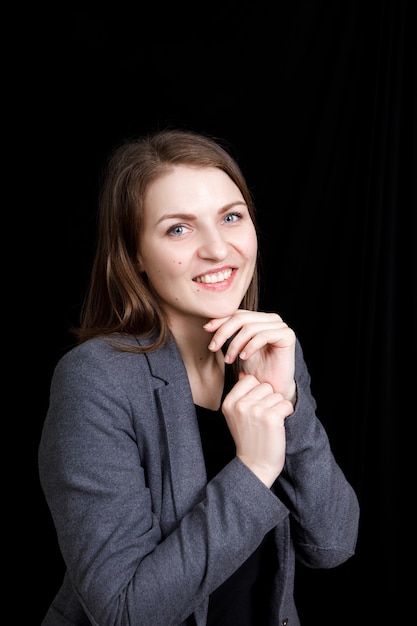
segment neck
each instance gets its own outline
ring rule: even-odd
[[[207,349],[211,338],[211,334],[206,332],[202,327],[196,328],[189,326],[184,333],[177,328],[171,328],[174,338],[178,347],[186,369],[193,397],[195,404],[215,410],[219,408],[224,385],[224,358],[221,350],[215,353]]]
[[[206,320],[194,318],[188,319],[175,319],[171,318],[169,324],[170,328],[185,364],[198,368],[213,362],[217,360],[217,355],[207,349],[213,334],[204,330],[203,325]]]

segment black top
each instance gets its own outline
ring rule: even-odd
[[[209,608],[207,626],[261,626],[267,623],[266,615],[272,577],[272,572],[276,565],[274,561],[275,555],[274,544],[270,532],[255,552],[244,562],[240,568],[211,594],[209,602]],[[197,414],[208,480],[214,477],[235,455],[235,447],[234,442],[220,407],[216,412],[196,405]],[[226,366],[224,397],[233,384],[233,371],[231,366]]]

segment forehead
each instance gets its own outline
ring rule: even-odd
[[[161,202],[165,204],[168,202],[171,207],[177,204],[181,207],[185,204],[207,201],[220,202],[235,200],[242,200],[243,197],[238,187],[224,171],[215,167],[199,167],[183,165],[179,165],[171,168],[149,184],[145,194],[145,205],[154,204]]]

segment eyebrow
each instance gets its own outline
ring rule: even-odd
[[[180,220],[192,220],[196,218],[195,214],[178,212],[179,213],[171,213],[163,214],[156,223],[158,224],[165,220],[173,219]],[[241,200],[237,200],[226,205],[220,208],[216,214],[221,215],[237,206],[242,206],[247,207],[246,203]]]

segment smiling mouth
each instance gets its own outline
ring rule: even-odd
[[[233,270],[228,268],[227,270],[216,273],[199,276],[192,280],[199,283],[211,284],[221,282],[228,279],[231,275]]]

